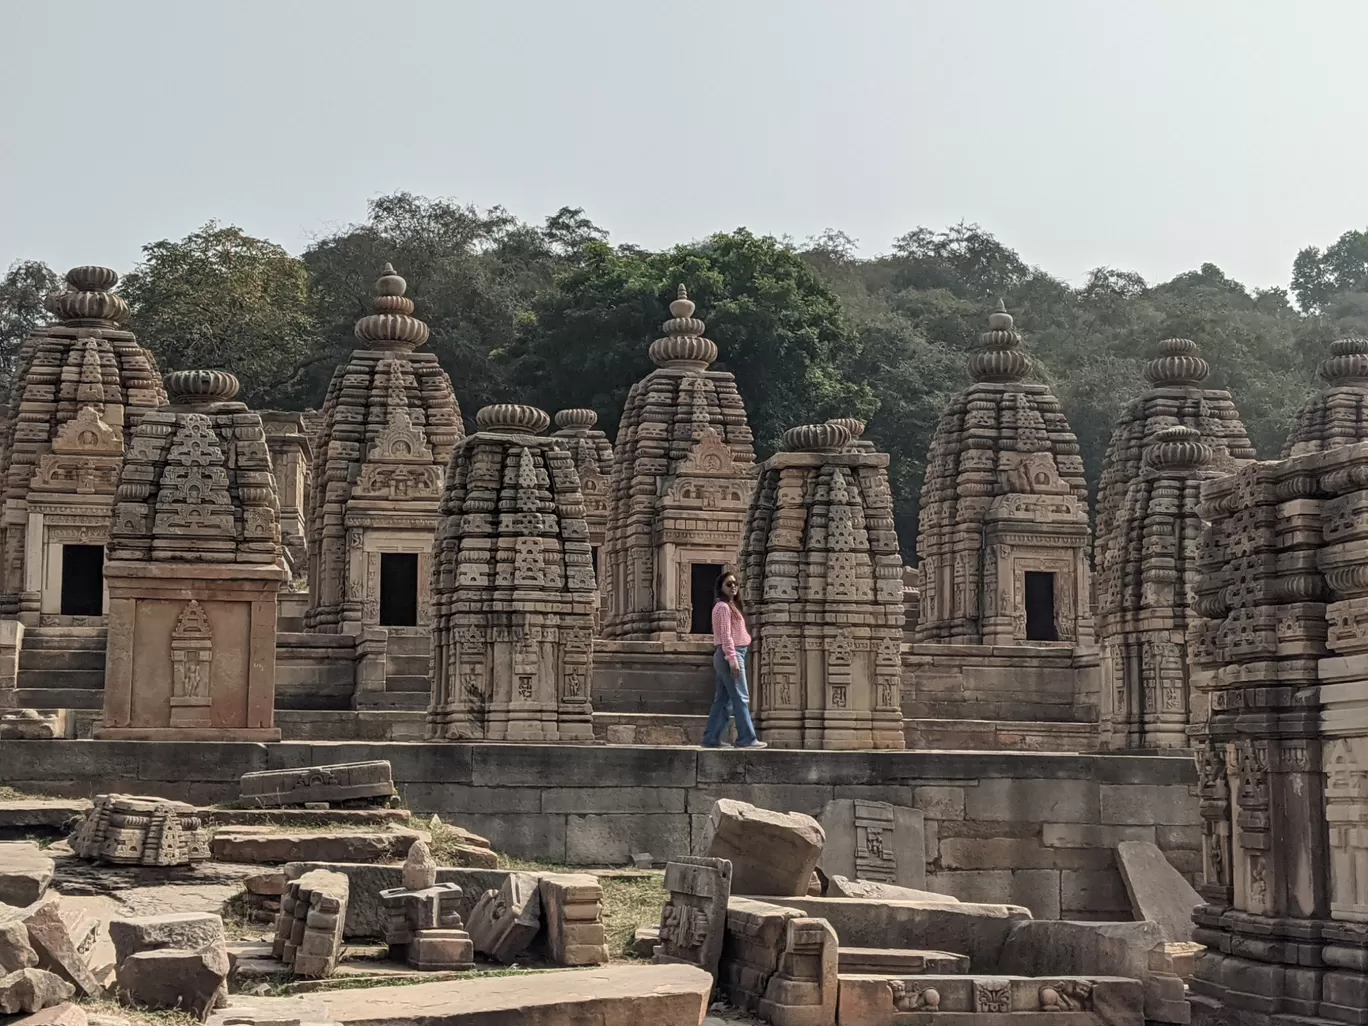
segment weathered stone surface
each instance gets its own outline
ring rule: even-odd
[[[63,978],[49,971],[29,967],[10,973],[0,978],[0,1013],[12,1015],[35,1012],[67,1001],[75,995],[75,988]]]
[[[897,976],[915,974],[951,974],[966,973],[970,967],[967,956],[949,952],[920,949],[854,947],[842,946],[839,951],[839,970],[841,974],[855,973]]]
[[[341,949],[349,891],[349,880],[345,874],[325,870],[313,870],[291,880],[282,901],[272,953],[289,965],[296,974],[311,977],[327,977],[334,971]]]
[[[540,930],[542,921],[540,891],[538,877],[523,873],[510,873],[500,889],[486,891],[477,904],[468,921],[469,931],[476,951],[510,965],[532,944]]]
[[[402,885],[409,890],[417,890],[434,887],[437,882],[437,865],[426,842],[420,838],[411,845],[406,856],[402,874]]]
[[[585,874],[547,874],[540,878],[540,902],[548,954],[552,961],[561,966],[601,965],[609,960],[604,929],[601,918],[602,904],[602,888],[596,877]]]
[[[85,1010],[79,1005],[67,1002],[46,1008],[17,1021],[13,1026],[88,1026],[89,1021]]]
[[[1142,979],[1149,973],[1150,952],[1164,941],[1162,930],[1153,922],[1105,923],[1036,920],[1015,923],[1003,946],[997,969],[1006,975],[1043,976],[1062,967],[1081,975],[1120,976]]]
[[[785,935],[775,974],[769,980],[757,1009],[760,1017],[778,1026],[835,1026],[837,1019],[838,985],[838,939],[830,924],[823,919],[795,918],[785,922]]]
[[[359,762],[321,765],[294,769],[253,772],[243,775],[240,782],[240,804],[268,807],[303,805],[312,802],[340,803],[365,800],[382,801],[396,794],[390,763],[384,759]]]
[[[77,952],[89,961],[90,953],[100,939],[101,921],[80,908],[68,905],[60,907],[59,913]]]
[[[149,796],[102,794],[96,796],[91,810],[69,842],[73,851],[79,857],[124,865],[168,866],[188,864],[208,860],[210,856],[208,832],[194,806]]]
[[[735,562],[743,540],[743,526],[753,487],[754,446],[745,410],[732,373],[707,369],[718,356],[717,345],[703,336],[705,325],[681,284],[663,326],[665,336],[652,343],[649,354],[658,367],[631,387],[619,422],[606,539],[599,565],[606,605],[603,621],[604,637],[622,640],[677,640],[689,637],[697,625],[706,636],[710,631],[711,595],[705,609],[693,609],[691,579],[693,565],[728,566]]]
[[[172,913],[163,915],[129,918],[111,919],[108,925],[109,936],[115,950],[116,964],[141,951],[175,948],[196,951],[215,943],[223,944],[225,940],[224,923],[219,915],[208,913]]]
[[[65,737],[62,711],[50,712],[27,708],[0,710],[0,740],[43,740]],[[2,658],[6,646],[0,645],[0,658]],[[4,817],[0,816],[0,825],[9,825],[4,822]],[[17,662],[17,648],[15,657]]]
[[[596,428],[598,414],[592,409],[577,408],[558,411],[553,419],[557,429],[553,435],[569,452],[580,479],[589,544],[595,552],[600,551],[605,541],[614,455],[612,443],[601,429]],[[594,628],[596,635],[601,623],[602,590],[601,586],[595,608]]]
[[[102,994],[102,988],[76,947],[60,914],[57,900],[49,899],[41,904],[29,907],[21,915],[28,931],[29,941],[38,956],[38,967],[54,973],[74,984],[82,995],[95,998]]]
[[[630,950],[633,956],[643,959],[652,959],[656,948],[660,942],[660,929],[658,925],[642,925],[635,930]]]
[[[709,822],[711,837],[707,851],[709,857],[727,859],[732,863],[732,891],[737,894],[784,897],[804,893],[822,852],[825,837],[821,826],[812,817],[797,813],[777,813],[730,799],[719,799],[713,806]]]
[[[451,457],[434,554],[436,560],[433,692],[428,715],[428,737],[447,740],[592,741],[592,639],[596,601],[596,581],[578,474],[569,453],[556,441],[541,434],[550,419],[544,412],[529,406],[500,405],[483,408],[476,417],[480,432],[458,443]]]
[[[654,952],[654,961],[658,963],[682,962],[695,965],[716,977],[725,934],[728,903],[731,892],[732,865],[728,860],[717,858],[679,856],[666,864],[664,886],[671,896],[664,907],[658,932],[661,942]]]
[[[16,914],[0,907],[0,974],[8,974],[25,968],[38,967],[38,957],[29,940],[27,928],[22,919]]]
[[[936,904],[956,903],[960,900],[952,896],[930,891],[867,880],[852,880],[840,875],[829,876],[825,896],[906,902],[924,902]]]
[[[826,839],[818,866],[828,878],[839,875],[851,880],[872,881],[920,890],[926,887],[926,850],[925,813],[916,809],[857,799],[838,799],[827,803],[820,821]]]
[[[22,907],[32,904],[42,898],[53,878],[54,866],[52,859],[39,856],[8,861],[6,865],[0,865],[0,904]]]
[[[436,882],[437,868],[425,842],[419,839],[411,848],[402,872],[402,887],[381,891],[380,898],[386,913],[385,939],[392,958],[406,960],[412,967],[422,970],[463,970],[472,968],[475,948],[470,935],[462,929],[463,921],[456,908],[463,891],[456,884]]]
[[[1126,841],[1117,845],[1117,862],[1136,920],[1152,920],[1160,925],[1166,942],[1193,941],[1193,911],[1203,903],[1201,897],[1182,874],[1171,863],[1157,846],[1148,842]]]
[[[243,883],[246,890],[251,894],[270,897],[278,897],[284,894],[287,886],[288,879],[284,871],[260,873],[244,878]]]
[[[762,464],[746,522],[740,558],[745,601],[755,623],[756,706],[759,735],[773,746],[813,749],[902,749],[906,744],[901,711],[901,649],[904,625],[902,566],[887,470],[889,457],[856,440],[864,423],[852,418],[792,428],[785,435],[785,449]]]
[[[121,962],[116,972],[119,995],[124,1004],[155,1009],[179,1009],[204,1021],[215,1007],[226,1004],[225,982],[229,972],[229,960],[221,941],[196,950],[162,948],[137,952]]]
[[[1052,1026],[1057,1023],[1076,1022],[1081,1026],[1144,1026],[1142,984],[1130,979],[1057,975],[1046,978],[940,975],[895,976],[842,975],[840,982],[839,1019],[841,1026],[888,1026],[893,1023],[943,1022],[986,1023],[996,1026]]]
[[[255,864],[281,864],[293,862],[373,862],[405,859],[410,847],[423,836],[416,831],[360,832],[347,831],[250,834],[222,830],[215,834],[211,846],[214,858],[219,861]]]
[[[918,549],[922,582],[917,641],[960,644],[1013,645],[1059,641],[1085,645],[1092,641],[1091,592],[1088,551],[1087,487],[1077,439],[1049,386],[1026,379],[1034,364],[1001,303],[969,364],[975,383],[955,397],[942,413],[931,444],[922,492]],[[1027,616],[1026,573],[1052,574],[1053,608]]]

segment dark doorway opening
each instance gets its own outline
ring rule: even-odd
[[[380,572],[380,608],[379,623],[383,626],[416,626],[418,622],[418,553],[382,553]]]
[[[591,563],[595,576],[596,583],[599,581],[599,562],[600,546],[591,546]]]
[[[66,544],[63,548],[61,587],[61,615],[76,616],[98,616],[103,614],[103,578],[104,546],[98,545]]]
[[[723,564],[691,564],[691,619],[690,634],[712,634],[712,610],[714,602],[714,589],[717,578],[725,569]]]
[[[1055,573],[1026,571],[1025,577],[1026,639],[1032,641],[1058,641],[1059,637],[1055,614]]]

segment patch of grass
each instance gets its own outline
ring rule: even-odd
[[[248,895],[245,889],[229,897],[220,910],[220,914],[224,924],[225,936],[228,941],[247,940],[259,940],[263,934],[272,932],[270,925],[252,921],[251,916],[252,909],[248,906]]]
[[[499,868],[514,871],[526,872],[567,873],[578,872],[573,868],[548,862],[526,859],[497,852],[499,863]]]
[[[662,908],[670,897],[663,885],[663,873],[649,878],[629,879],[601,878],[603,894],[602,920],[604,924],[610,958],[615,961],[631,958],[629,951],[637,926],[659,924]]]
[[[81,1006],[88,1015],[99,1015],[122,1019],[136,1026],[200,1026],[200,1019],[186,1012],[178,1010],[152,1010],[127,1007],[110,1000],[87,1000],[81,1002]]]
[[[15,801],[32,799],[43,800],[51,799],[55,796],[23,791],[7,785],[0,785],[0,801]]]

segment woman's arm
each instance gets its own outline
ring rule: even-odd
[[[731,628],[731,612],[729,606],[725,603],[719,602],[714,605],[712,613],[712,620],[714,639],[715,644],[723,651],[724,656],[732,667],[736,667],[738,663],[736,650]]]

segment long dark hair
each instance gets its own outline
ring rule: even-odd
[[[731,604],[739,611],[744,612],[740,597],[740,588],[737,589],[737,594],[733,597],[726,595],[723,589],[724,582],[729,578],[735,578],[735,571],[725,570],[716,578],[714,585],[714,600],[715,604],[719,602]]]

